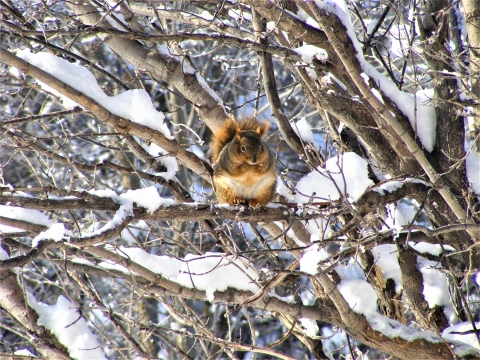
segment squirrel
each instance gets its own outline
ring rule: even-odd
[[[276,169],[274,157],[262,139],[269,127],[268,123],[258,121],[255,117],[248,117],[239,121],[227,118],[225,122],[213,135],[212,148],[213,178],[215,192],[220,203],[227,203],[232,205],[239,204],[248,205],[252,207],[260,207],[266,205],[274,196],[276,185]]]

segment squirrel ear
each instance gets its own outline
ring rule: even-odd
[[[255,130],[256,133],[261,137],[263,137],[267,132],[270,124],[266,122],[262,123],[260,123]]]

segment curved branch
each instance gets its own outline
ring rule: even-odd
[[[94,100],[70,86],[48,73],[31,64],[2,48],[0,51],[0,60],[45,83],[57,91],[73,100],[91,112],[102,121],[110,125],[121,133],[128,133],[139,137],[147,141],[151,141],[160,146],[172,156],[174,156],[183,164],[202,177],[209,181],[212,170],[210,164],[200,159],[194,154],[186,150],[182,147],[174,140],[168,139],[165,135],[160,132],[113,114]]]
[[[208,89],[201,84],[195,72],[186,71],[184,62],[172,56],[156,53],[144,48],[141,44],[134,40],[125,39],[118,36],[105,36],[101,37],[109,47],[127,61],[140,70],[150,72],[155,79],[160,79],[176,87],[196,108],[201,118],[213,132],[221,125],[227,116],[224,107],[214,99]],[[81,3],[69,2],[68,5],[84,24],[92,26],[102,26],[106,28],[112,28],[107,21],[103,18],[95,7],[86,2]]]

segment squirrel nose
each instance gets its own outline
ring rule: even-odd
[[[256,157],[252,157],[251,160],[251,164],[253,165],[257,164],[257,158]]]

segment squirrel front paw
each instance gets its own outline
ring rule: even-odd
[[[242,198],[233,198],[232,202],[231,203],[231,204],[238,205],[246,205],[248,204],[246,200]]]
[[[265,204],[260,202],[255,199],[252,199],[248,201],[248,205],[256,210],[258,210],[264,206]]]

